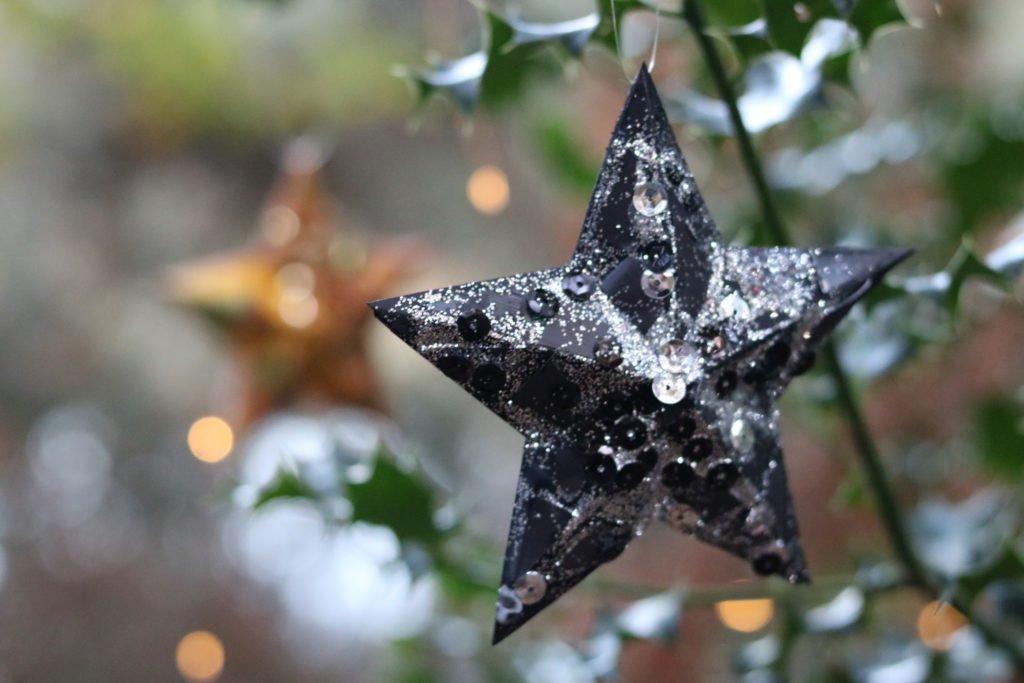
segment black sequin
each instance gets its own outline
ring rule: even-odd
[[[640,251],[639,255],[641,260],[648,269],[654,272],[661,273],[666,271],[673,267],[675,260],[671,244],[663,241],[658,241],[643,246]]]
[[[788,363],[791,353],[789,344],[780,340],[770,346],[766,351],[762,359],[762,367],[768,372],[776,372],[782,369]]]
[[[630,490],[636,488],[644,479],[648,471],[640,464],[636,462],[632,462],[624,465],[616,474],[616,485],[623,490]]]
[[[468,357],[460,354],[451,354],[438,359],[435,364],[446,376],[457,382],[464,383],[469,379],[472,371],[472,363]]]
[[[603,397],[598,405],[597,416],[603,420],[611,422],[626,414],[632,410],[632,404],[628,398],[624,394],[617,392],[611,392]]]
[[[696,473],[692,466],[687,463],[678,461],[674,461],[667,464],[663,469],[661,475],[662,484],[674,494],[684,492],[696,479]]]
[[[476,309],[471,309],[459,316],[456,322],[458,331],[462,338],[468,341],[479,341],[485,338],[489,333],[491,329],[491,323],[488,317],[482,310]]]
[[[723,490],[732,487],[740,477],[740,470],[732,461],[723,461],[714,464],[709,467],[706,477],[709,484],[715,488]]]
[[[570,410],[576,406],[580,401],[581,393],[579,386],[568,380],[562,380],[552,385],[549,389],[544,401],[544,407],[557,412],[561,412]]]
[[[537,289],[527,298],[526,305],[531,316],[537,319],[547,319],[552,318],[558,314],[560,306],[557,296],[549,290],[545,289]]]
[[[710,456],[713,451],[713,445],[710,439],[703,437],[697,437],[688,441],[685,446],[683,451],[686,458],[691,461],[698,462]]]
[[[752,560],[752,567],[756,573],[762,576],[768,576],[776,574],[781,570],[783,562],[781,557],[777,553],[770,551],[760,553]]]
[[[612,434],[613,442],[620,447],[628,449],[633,449],[638,448],[646,442],[647,436],[647,431],[643,422],[639,419],[629,414],[618,419],[615,423]]]
[[[584,301],[589,299],[598,286],[598,279],[591,275],[582,273],[572,273],[563,278],[562,283],[563,290],[568,297],[576,301]]]
[[[604,337],[597,340],[594,344],[593,351],[595,359],[602,365],[609,368],[615,368],[623,362],[621,346],[616,340],[610,337]]]
[[[638,454],[636,462],[644,469],[645,473],[650,472],[657,465],[658,459],[658,454],[656,450],[652,448],[647,448]]]
[[[715,390],[719,397],[724,397],[729,395],[738,386],[738,377],[736,372],[729,370],[722,373],[717,380],[715,386]]]
[[[507,377],[505,371],[497,365],[491,363],[480,366],[473,374],[470,383],[471,387],[483,395],[494,395],[500,392],[504,388],[507,381]]]

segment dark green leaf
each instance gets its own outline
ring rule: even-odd
[[[594,41],[612,51],[618,53],[618,48],[616,34],[616,26],[621,30],[622,24],[625,14],[629,11],[646,7],[638,0],[598,0],[598,9],[601,19],[598,27],[594,34]]]
[[[991,216],[1019,209],[1022,185],[1024,185],[1024,140],[1006,140],[996,135],[988,118],[984,116],[978,122],[958,132],[958,137],[965,140],[960,153],[944,168],[945,188],[957,211],[957,227],[961,233],[971,232],[983,226],[985,219]]]
[[[284,499],[299,499],[318,500],[316,492],[303,481],[298,475],[291,471],[282,469],[278,471],[275,479],[267,486],[261,489],[253,506],[254,509],[259,509],[274,501]]]
[[[984,402],[977,408],[975,416],[976,440],[977,448],[982,461],[988,470],[999,477],[1015,481],[1024,480],[1024,431],[1022,423],[1023,418],[1020,405],[1006,398],[993,398]]]
[[[353,507],[352,520],[390,527],[402,542],[409,540],[432,544],[439,539],[440,533],[433,523],[434,506],[432,493],[428,486],[410,473],[403,470],[386,457],[378,457],[371,477],[363,483],[350,484],[348,488],[349,499]]]
[[[709,27],[735,27],[751,23],[760,17],[760,9],[757,0],[706,0],[704,3]]]
[[[838,18],[837,9],[830,0],[807,0],[795,3],[790,0],[762,0],[770,41],[776,48],[799,56],[810,30],[817,21],[823,18]]]
[[[536,141],[544,157],[559,180],[575,194],[583,198],[590,197],[601,160],[592,157],[585,148],[574,136],[567,122],[563,119],[550,119],[537,126],[535,133]]]
[[[848,18],[849,23],[858,33],[864,46],[868,45],[876,30],[885,25],[895,23],[904,23],[904,18],[898,7],[896,0],[859,0]]]
[[[980,277],[1001,288],[1007,288],[1011,284],[1006,275],[994,270],[986,264],[982,258],[978,256],[969,242],[965,241],[946,270],[950,277],[948,289],[946,293],[946,305],[949,310],[954,311],[958,309],[962,290],[967,280],[973,277]]]

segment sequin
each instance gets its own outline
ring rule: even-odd
[[[642,421],[635,417],[630,415],[626,415],[618,419],[615,423],[612,435],[615,443],[622,448],[633,449],[640,447],[646,442],[647,436],[647,430]]]
[[[661,402],[669,405],[678,403],[684,399],[686,395],[686,380],[679,376],[667,373],[657,376],[652,382],[652,390],[655,397]]]
[[[478,309],[471,309],[460,315],[456,322],[458,331],[464,340],[469,341],[479,341],[485,338],[491,330],[491,324],[489,319],[483,311]]]
[[[708,470],[707,476],[708,483],[713,487],[719,489],[728,489],[737,481],[740,476],[740,472],[737,466],[730,461],[727,460],[713,464]]]
[[[633,204],[636,210],[645,217],[652,217],[662,213],[668,206],[667,196],[661,186],[655,183],[645,183],[637,186],[634,193],[633,200]]]
[[[738,451],[743,452],[749,451],[754,446],[755,435],[753,430],[748,421],[738,418],[733,420],[730,426],[729,436],[731,445]]]
[[[552,318],[558,314],[560,306],[557,296],[549,290],[545,289],[536,289],[527,299],[526,304],[529,312],[535,319],[547,319]]]
[[[641,288],[644,294],[653,299],[664,299],[670,295],[675,285],[675,278],[674,271],[670,270],[663,272],[657,272],[649,269],[644,271],[641,277]]]
[[[590,298],[597,287],[598,282],[596,278],[590,275],[581,273],[573,273],[564,277],[562,281],[562,286],[563,290],[568,297],[575,301],[584,301]]]
[[[755,572],[762,576],[767,576],[775,574],[782,568],[782,559],[778,553],[773,551],[766,551],[757,555],[752,562],[752,566]]]
[[[662,344],[659,350],[658,360],[662,368],[668,372],[677,374],[695,371],[699,356],[697,350],[691,345],[678,339],[673,339]]]
[[[609,337],[603,337],[596,341],[593,349],[595,360],[602,365],[609,368],[615,368],[623,362],[621,346],[616,339]]]
[[[532,605],[542,600],[547,591],[547,582],[543,575],[535,571],[529,571],[517,579],[513,587],[519,599],[523,605]]]

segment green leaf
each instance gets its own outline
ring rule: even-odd
[[[352,520],[387,526],[403,541],[418,541],[433,546],[442,535],[433,523],[434,502],[432,491],[420,479],[400,468],[388,458],[378,456],[372,476],[366,482],[350,484],[348,488],[349,499],[353,507]]]
[[[984,226],[985,220],[992,216],[1019,210],[1022,184],[1024,184],[1024,141],[1003,139],[996,135],[987,114],[981,112],[973,124],[960,131],[956,136],[966,141],[958,155],[943,170],[946,193],[957,209],[958,230],[962,233],[969,233]]]
[[[1005,580],[1014,580],[1024,578],[1024,561],[1008,543],[1002,549],[996,561],[981,572],[960,578],[957,582],[958,593],[962,599],[966,598],[968,604],[987,586],[992,583]]]
[[[736,27],[751,23],[760,17],[760,9],[757,0],[705,0],[704,5],[708,23],[710,27]]]
[[[975,415],[976,446],[982,462],[988,471],[1001,478],[1016,481],[1024,481],[1024,427],[1021,406],[1008,398],[997,397],[988,399],[977,407]]]
[[[289,470],[280,469],[274,480],[260,491],[253,505],[253,509],[260,509],[272,502],[283,499],[295,499],[318,500],[320,496],[295,473]]]
[[[593,157],[574,135],[566,120],[551,118],[538,125],[535,131],[536,142],[546,160],[558,179],[570,190],[579,197],[586,198],[590,196],[600,164],[600,159]]]
[[[762,35],[751,33],[731,33],[724,37],[732,44],[739,59],[744,66],[748,65],[753,59],[770,51],[772,47],[768,40]]]
[[[867,46],[877,30],[884,25],[895,23],[905,23],[905,19],[899,9],[896,0],[859,0],[848,18],[848,22],[858,33],[861,39],[862,45]]]
[[[837,489],[832,503],[842,509],[868,509],[872,503],[872,498],[865,485],[863,479],[857,471],[851,471],[845,477]]]
[[[776,48],[799,56],[810,30],[819,19],[826,18],[838,18],[837,10],[830,0],[805,0],[801,2],[794,2],[790,0],[762,0],[764,13],[770,41]]]
[[[618,46],[616,36],[616,26],[621,30],[623,19],[626,13],[632,10],[644,8],[646,6],[638,0],[598,0],[598,11],[601,19],[599,25],[594,34],[593,40],[613,52],[618,53]]]
[[[1012,284],[1007,276],[989,267],[982,258],[978,256],[970,242],[965,240],[951,262],[947,269],[950,277],[949,286],[946,292],[946,306],[951,311],[958,311],[962,290],[967,280],[973,277],[980,277],[1001,288],[1006,289]]]

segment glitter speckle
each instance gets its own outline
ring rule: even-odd
[[[751,310],[749,304],[738,293],[731,293],[724,297],[720,304],[719,310],[722,317],[730,320],[745,321],[750,318]]]

